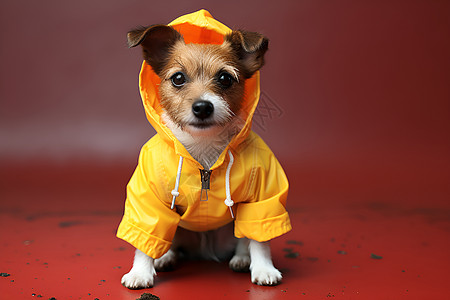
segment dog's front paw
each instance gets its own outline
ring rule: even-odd
[[[275,267],[268,265],[265,265],[261,266],[252,266],[251,272],[251,276],[252,282],[258,285],[271,286],[279,284],[281,282],[282,276],[279,270],[278,271]]]
[[[249,271],[250,261],[250,257],[247,255],[234,255],[232,259],[230,260],[229,265],[229,266],[233,271],[238,272],[247,272]]]
[[[154,276],[155,275],[150,272],[140,272],[131,270],[131,271],[123,276],[121,280],[122,285],[130,289],[140,289],[149,288],[153,287],[154,280]]]

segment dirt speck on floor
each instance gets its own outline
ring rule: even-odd
[[[377,259],[378,260],[383,259],[383,257],[372,253],[371,256],[372,259]]]
[[[143,293],[140,297],[140,298],[135,299],[137,300],[157,300],[161,299],[157,296],[150,293]]]
[[[305,244],[301,241],[291,240],[286,241],[286,244],[295,245],[303,246]]]
[[[297,252],[290,252],[284,255],[286,256],[284,257],[289,258],[295,258],[299,257],[299,253]]]

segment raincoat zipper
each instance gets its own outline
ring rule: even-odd
[[[212,171],[213,170],[199,169],[201,177],[201,190],[200,201],[208,201],[208,190],[210,190],[210,179]],[[203,191],[205,191],[205,199],[203,196]]]

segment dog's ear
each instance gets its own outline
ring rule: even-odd
[[[166,64],[169,56],[171,47],[178,41],[183,41],[181,34],[170,26],[164,25],[153,25],[153,26],[138,28],[127,33],[128,44],[129,48],[141,45],[143,50],[143,56],[145,60],[153,69],[159,75]]]
[[[269,40],[261,34],[256,32],[251,32],[239,30],[233,30],[230,34],[226,35],[224,41],[230,43],[231,47],[235,52],[243,68],[243,75],[245,78],[249,78],[264,65],[264,56],[268,48],[268,44]]]

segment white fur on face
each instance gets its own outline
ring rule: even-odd
[[[210,120],[206,121],[211,123],[211,126],[204,128],[199,128],[189,124],[194,124],[199,123],[199,119],[193,114],[192,110],[188,113],[184,114],[182,119],[182,123],[189,125],[185,126],[185,131],[189,132],[192,135],[206,136],[209,135],[215,135],[220,128],[232,118],[233,114],[229,107],[228,103],[220,96],[210,92],[206,92],[199,97],[198,100],[208,101],[212,103],[214,110]]]
[[[206,92],[199,97],[199,100],[209,101],[214,105],[214,111],[210,121],[211,126],[205,128],[201,128],[191,125],[186,125],[182,127],[177,123],[173,121],[167,113],[162,113],[162,119],[165,124],[172,132],[175,136],[185,147],[188,151],[204,168],[209,169],[215,162],[235,134],[239,132],[244,124],[244,121],[238,117],[235,117],[233,113],[230,109],[228,103],[220,96],[210,92]],[[182,123],[187,124],[192,124],[199,123],[198,119],[191,110],[182,114]]]
[[[195,159],[206,169],[209,169],[216,161],[233,137],[241,130],[245,123],[243,119],[239,117],[234,117],[227,123],[223,126],[214,126],[209,129],[198,129],[195,131],[187,131],[172,120],[168,114],[164,112],[162,116],[163,123],[171,130],[174,135],[192,156]]]

